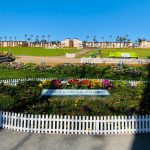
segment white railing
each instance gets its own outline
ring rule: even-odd
[[[75,54],[73,53],[66,53],[66,58],[75,58]]]
[[[83,64],[87,63],[94,64],[99,64],[97,63],[104,64],[123,64],[121,63],[126,64],[149,64],[150,63],[150,59],[123,59],[109,58],[81,58],[80,62]]]
[[[16,86],[19,82],[28,81],[50,81],[56,78],[23,78],[21,79],[8,79],[0,80],[0,83],[9,84],[7,85],[12,85]],[[139,81],[125,80],[116,80],[106,79],[112,82],[117,81],[124,81],[132,85],[132,86],[136,86],[140,83],[146,83],[149,81]],[[99,80],[101,83],[103,80],[107,80],[105,79],[96,79]],[[64,80],[67,81],[71,79],[59,79],[62,80]],[[81,80],[79,81],[84,80],[87,78],[83,79],[79,79],[77,80]],[[89,80],[95,80],[93,79],[86,79]]]
[[[142,116],[89,116],[73,116],[51,115],[41,115],[25,114],[6,112],[0,112],[0,127],[6,129],[10,129],[18,131],[28,132],[35,133],[50,133],[55,134],[53,133],[60,134],[88,134],[99,135],[118,134],[122,134],[143,133],[150,133],[150,115]]]

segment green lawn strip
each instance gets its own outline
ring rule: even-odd
[[[0,47],[0,51],[8,51],[12,53],[13,55],[18,56],[58,56],[65,55],[67,53],[75,53],[81,51],[74,48],[68,48],[52,49],[38,48],[22,47]]]
[[[23,78],[78,78],[81,76],[75,75],[70,75],[64,74],[66,75],[62,74],[53,74],[49,72],[33,71],[35,72],[28,71],[30,72],[19,70],[6,70],[0,69],[0,77],[1,81],[3,79],[16,79],[20,78],[18,79]]]
[[[120,48],[116,49],[102,49],[101,52],[103,58],[108,58],[110,53],[113,52],[136,52],[138,56],[138,58],[149,58],[150,56],[150,49],[135,48]],[[93,51],[88,53],[82,56],[83,57],[90,57],[94,52],[95,54],[96,50]],[[97,56],[98,57],[100,57],[98,53]]]

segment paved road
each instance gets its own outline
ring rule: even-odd
[[[34,134],[19,132],[14,131],[10,130],[0,130],[0,150],[150,150],[150,134],[132,135],[121,135],[101,136],[93,136],[73,135],[62,135],[38,134]]]

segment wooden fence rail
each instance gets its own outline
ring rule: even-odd
[[[143,133],[150,133],[150,115],[142,116],[73,116],[51,115],[42,115],[24,114],[18,113],[4,112],[0,112],[0,126],[1,128],[10,129],[14,130],[19,131],[34,133],[38,133],[67,134],[80,134],[99,135],[118,134],[122,134]]]

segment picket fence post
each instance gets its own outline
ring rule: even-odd
[[[2,111],[0,111],[0,128],[2,128],[3,116]]]

